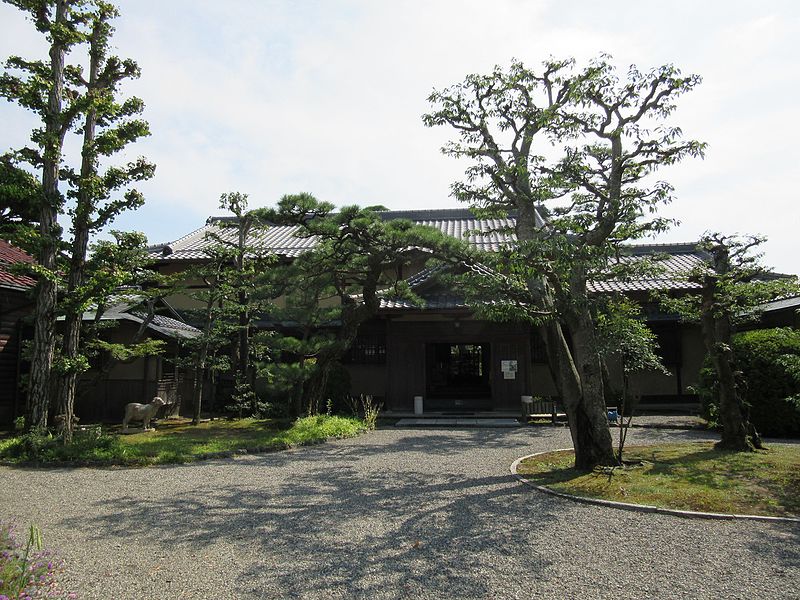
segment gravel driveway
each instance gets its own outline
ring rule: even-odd
[[[323,598],[769,598],[800,598],[800,526],[757,522],[704,521],[586,506],[541,494],[515,481],[508,473],[509,464],[522,454],[569,446],[568,429],[544,427],[517,429],[426,430],[387,428],[361,437],[297,450],[189,465],[141,469],[32,470],[0,468],[0,517],[42,525],[47,545],[58,548],[68,563],[67,583],[84,598],[112,599]],[[631,443],[703,438],[705,433],[633,429]]]

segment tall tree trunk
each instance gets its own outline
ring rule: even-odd
[[[197,425],[200,423],[200,418],[202,407],[204,376],[209,347],[209,339],[212,323],[212,316],[214,300],[214,296],[210,291],[206,305],[205,314],[205,321],[203,335],[203,339],[198,357],[194,369],[195,374],[193,390],[193,415],[192,424]]]
[[[579,304],[576,308],[573,336],[573,354],[581,383],[581,398],[575,414],[575,436],[578,441],[576,447],[576,469],[589,470],[598,465],[613,465],[617,463],[613,448],[613,442],[609,428],[605,401],[602,363],[599,355],[593,320],[587,306]]]
[[[32,430],[41,431],[46,430],[50,398],[50,389],[54,342],[55,309],[57,301],[57,284],[55,280],[57,242],[60,234],[57,221],[61,199],[58,188],[62,146],[64,133],[62,129],[62,101],[64,81],[64,67],[66,48],[59,35],[55,35],[50,48],[50,74],[52,85],[48,95],[48,104],[45,128],[42,181],[43,199],[39,213],[40,250],[37,257],[39,264],[49,276],[39,277],[36,288],[36,302],[29,391],[28,425]],[[55,27],[64,26],[68,11],[66,0],[59,0],[56,5]]]
[[[548,358],[548,365],[568,417],[569,426],[575,452],[575,468],[589,471],[598,465],[616,465],[611,436],[608,425],[604,395],[602,366],[597,349],[593,322],[587,304],[585,290],[585,278],[579,273],[571,284],[570,295],[571,304],[575,300],[579,305],[570,309],[569,322],[573,349],[569,346],[563,324],[554,317],[540,327]],[[557,315],[556,300],[545,279],[541,277],[528,281],[528,290],[541,309]],[[535,220],[535,209],[525,202],[520,205],[517,220],[517,237],[522,241],[534,239],[538,232]]]
[[[93,178],[97,175],[95,139],[97,119],[96,107],[92,104],[86,114],[83,131],[82,159],[78,193],[73,222],[74,237],[71,247],[71,258],[67,290],[67,302],[70,307],[65,316],[65,326],[62,350],[62,356],[66,363],[66,367],[61,379],[59,394],[59,410],[63,420],[63,440],[66,445],[72,441],[74,409],[77,379],[79,372],[76,361],[79,357],[79,350],[83,308],[79,297],[80,289],[84,282],[86,260],[92,217],[95,205]],[[97,88],[97,80],[102,58],[102,50],[99,46],[100,27],[97,24],[90,38],[90,61],[87,94],[93,101]]]
[[[731,324],[729,316],[716,309],[716,278],[710,276],[703,287],[702,296],[703,301],[701,321],[706,347],[718,378],[719,406],[719,415],[722,426],[721,441],[717,444],[717,448],[738,451],[751,451],[761,447],[760,437],[745,417],[742,408],[742,401],[738,392],[733,365]]]

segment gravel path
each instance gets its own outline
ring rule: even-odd
[[[566,428],[543,428],[450,430],[385,429],[353,439],[285,452],[180,466],[140,469],[61,469],[44,471],[0,468],[0,517],[42,525],[47,545],[56,547],[68,562],[68,583],[84,598],[112,599],[323,598],[616,598],[800,598],[800,526],[754,522],[703,521],[586,506],[544,495],[515,481],[508,473],[510,462],[523,454],[570,445]],[[704,438],[701,432],[633,430],[630,443]]]

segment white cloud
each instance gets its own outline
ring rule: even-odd
[[[708,159],[680,164],[662,175],[676,184],[679,199],[668,209],[685,223],[672,237],[687,240],[705,229],[758,230],[772,237],[766,260],[784,271],[797,271],[788,223],[798,222],[795,166],[800,158],[795,143],[800,131],[795,115],[798,83],[793,75],[799,60],[800,13],[792,2],[729,2],[724,5],[682,1],[668,3],[582,2],[449,0],[377,2],[367,0],[238,2],[128,0],[122,3],[116,43],[121,54],[137,58],[144,77],[125,88],[144,98],[154,135],[133,149],[158,163],[157,179],[145,186],[151,203],[195,217],[196,225],[216,209],[218,194],[233,189],[249,192],[254,204],[272,203],[285,193],[307,190],[335,203],[382,203],[394,208],[452,206],[448,185],[464,170],[438,151],[451,132],[425,129],[420,121],[430,91],[459,81],[468,73],[485,71],[514,57],[534,65],[551,55],[587,59],[605,50],[623,66],[634,63],[645,69],[667,61],[703,75],[706,82],[683,100],[675,119],[689,136],[710,142]],[[39,50],[32,28],[3,4],[0,9],[0,55]],[[0,135],[10,146],[28,137],[9,107],[0,106]],[[142,222],[139,228],[157,230],[161,239],[165,224]],[[179,223],[171,235],[177,237],[195,226]],[[152,208],[141,213],[152,220]]]

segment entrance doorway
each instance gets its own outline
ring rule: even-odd
[[[490,377],[490,344],[477,343],[435,343],[426,345],[426,409],[438,411],[471,411],[492,409],[492,399]]]

